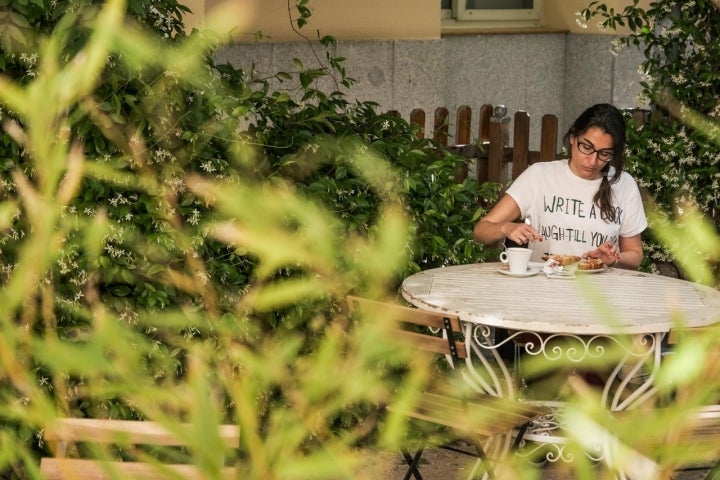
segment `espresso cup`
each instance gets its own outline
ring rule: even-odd
[[[526,273],[533,250],[526,248],[519,248],[513,247],[507,249],[500,253],[500,261],[505,264],[508,264],[510,273],[515,274],[522,274]]]

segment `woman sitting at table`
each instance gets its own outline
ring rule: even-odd
[[[626,138],[625,122],[620,112],[610,104],[597,104],[587,109],[577,118],[564,137],[564,144],[569,154],[569,159],[535,163],[529,167],[511,184],[506,193],[488,214],[475,225],[473,233],[476,241],[490,245],[506,239],[516,244],[528,244],[533,250],[533,261],[541,261],[545,253],[601,259],[605,265],[635,269],[639,267],[643,258],[641,232],[648,226],[639,190],[633,178],[624,170]],[[567,373],[560,370],[528,380],[537,396],[553,398]],[[585,379],[602,386],[604,372],[584,372]],[[499,353],[508,359],[515,355],[509,345]],[[496,340],[507,336],[508,332],[497,329]],[[531,222],[517,222],[520,217]],[[519,336],[514,342],[523,342]]]
[[[633,178],[624,170],[626,138],[625,121],[618,109],[608,104],[597,104],[587,109],[577,118],[564,137],[564,144],[569,154],[569,159],[535,163],[526,169],[510,186],[505,194],[489,213],[475,225],[473,233],[475,241],[491,245],[505,238],[517,244],[528,244],[534,251],[532,260],[541,261],[544,254],[572,255],[588,258],[600,258],[605,265],[635,269],[640,266],[643,256],[640,233],[648,226],[639,190]],[[518,222],[522,218],[527,222]]]

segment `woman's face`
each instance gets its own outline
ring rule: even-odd
[[[601,129],[597,127],[590,127],[583,133],[570,138],[571,153],[570,157],[569,166],[572,172],[579,177],[590,180],[594,180],[602,177],[602,169],[612,160],[614,151],[614,141],[612,136]]]

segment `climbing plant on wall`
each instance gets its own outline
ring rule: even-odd
[[[601,2],[594,1],[578,14],[583,23],[597,17],[604,28],[628,27],[630,33],[617,39],[615,49],[633,45],[643,49],[645,59],[641,66],[643,103],[649,102],[652,110],[642,125],[631,121],[628,142],[629,171],[634,175],[652,203],[663,213],[655,218],[646,237],[646,249],[651,268],[674,260],[667,249],[662,246],[653,232],[660,223],[669,221],[682,212],[696,210],[709,217],[716,227],[720,226],[720,212],[717,207],[720,195],[720,62],[720,8],[715,1],[704,0],[685,2],[670,0],[652,1],[647,8],[640,7],[638,0],[633,0],[632,4],[621,10],[616,10]]]

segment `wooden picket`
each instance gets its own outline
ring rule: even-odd
[[[455,132],[453,144],[449,145],[450,111],[445,107],[438,107],[434,113],[432,131],[430,137],[447,150],[473,160],[475,177],[478,182],[492,181],[503,183],[516,178],[531,164],[541,161],[553,160],[559,157],[558,142],[558,120],[556,115],[544,114],[541,119],[540,150],[530,150],[530,117],[527,112],[519,111],[513,115],[513,143],[509,146],[509,134],[510,118],[502,105],[495,107],[485,103],[479,110],[476,133],[473,137],[473,117],[471,108],[466,105],[460,106],[455,113]],[[426,111],[419,109],[415,109],[411,112],[409,122],[418,126],[418,138],[425,138]],[[458,170],[457,180],[462,181],[470,174],[467,164]]]

